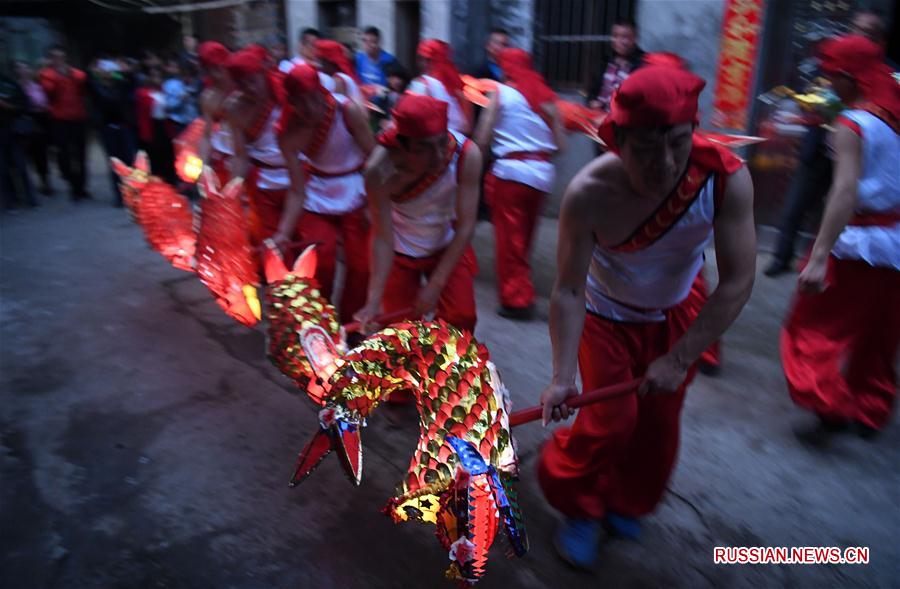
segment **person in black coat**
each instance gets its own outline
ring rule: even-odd
[[[489,79],[497,81],[501,81],[502,71],[497,63],[497,55],[501,50],[511,46],[509,33],[505,29],[499,28],[495,28],[491,30],[485,46],[485,52],[486,56],[485,60],[473,74],[476,78],[483,79]]]

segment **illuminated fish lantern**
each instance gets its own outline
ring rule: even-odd
[[[143,151],[138,151],[132,168],[115,157],[110,157],[110,164],[113,170],[118,176],[120,180],[119,187],[126,207],[132,220],[136,220],[140,191],[146,184],[150,177],[150,172],[147,154]]]
[[[509,396],[488,356],[487,349],[470,335],[442,321],[397,323],[369,337],[348,351],[334,309],[319,293],[309,278],[315,271],[314,249],[306,249],[289,273],[277,253],[270,247],[265,254],[266,275],[272,285],[267,294],[267,316],[274,325],[269,334],[269,353],[274,363],[320,405],[319,430],[300,454],[291,485],[299,484],[334,449],[354,484],[361,483],[363,455],[360,433],[374,409],[391,395],[405,390],[413,393],[420,416],[420,435],[408,471],[384,510],[396,522],[412,520],[435,524],[437,537],[452,561],[446,575],[455,580],[474,582],[484,573],[488,552],[499,530],[503,529],[515,554],[522,555],[527,551],[527,540],[516,497],[517,463],[508,421]]]
[[[230,316],[246,326],[254,326],[261,319],[261,307],[257,292],[258,276],[257,257],[250,244],[248,224],[240,196],[243,189],[243,179],[234,179],[223,188],[219,188],[217,176],[211,168],[206,166],[198,184],[202,196],[199,215],[196,253],[196,271],[201,281],[213,294],[218,305]]]
[[[177,269],[193,272],[194,254],[196,243],[196,237],[193,227],[193,214],[190,202],[173,187],[159,178],[150,174],[146,161],[146,156],[139,152],[134,169],[130,168],[117,159],[112,158],[112,165],[117,174],[123,178],[126,189],[123,199],[127,202],[136,222],[142,227],[146,239],[151,248],[161,254]]]
[[[199,156],[199,147],[204,134],[205,122],[202,118],[197,118],[184,129],[173,141],[173,146],[175,153],[175,170],[180,179],[191,184],[195,183],[201,175],[204,163]]]

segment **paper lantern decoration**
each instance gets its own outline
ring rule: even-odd
[[[201,175],[204,163],[199,156],[199,147],[205,131],[205,121],[201,118],[197,118],[184,129],[173,141],[173,146],[176,158],[175,166],[176,172],[181,180],[188,183],[195,183]]]
[[[499,529],[504,529],[516,554],[525,554],[527,542],[514,488],[518,468],[508,422],[509,396],[485,350],[472,336],[442,321],[398,323],[380,331],[347,352],[333,308],[305,277],[314,275],[314,250],[308,248],[293,270],[279,278],[284,266],[274,254],[266,259],[267,277],[277,279],[267,296],[269,320],[277,326],[270,330],[269,354],[275,364],[323,407],[319,414],[319,430],[300,455],[291,484],[295,485],[306,478],[328,453],[335,450],[353,483],[361,483],[363,455],[360,433],[371,413],[390,395],[401,391],[413,392],[420,415],[420,436],[408,470],[384,510],[396,522],[412,520],[435,524],[437,537],[451,559],[448,577],[472,583],[483,574],[488,552]]]
[[[110,164],[113,170],[120,178],[120,188],[124,203],[131,219],[136,221],[137,208],[139,204],[140,191],[146,184],[150,177],[150,172],[148,156],[144,151],[138,151],[132,168],[115,157],[110,157]]]
[[[218,305],[230,316],[244,325],[252,327],[261,319],[261,307],[256,288],[258,281],[256,256],[250,244],[247,220],[240,198],[244,182],[240,179],[233,180],[220,190],[215,172],[207,167],[202,174],[199,186],[202,197],[200,211],[196,253],[196,271],[201,281],[213,294]]]
[[[145,237],[150,247],[162,255],[176,268],[193,272],[194,256],[196,237],[193,227],[193,214],[190,202],[170,185],[159,178],[151,175],[146,156],[143,152],[139,152],[133,169],[115,158],[110,158],[113,169],[123,180],[123,199],[136,222],[143,228]]]

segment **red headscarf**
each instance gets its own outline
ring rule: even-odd
[[[315,42],[316,59],[328,61],[336,65],[339,71],[349,76],[359,83],[359,79],[350,63],[344,46],[336,41],[320,39]]]
[[[226,67],[233,79],[237,82],[241,82],[254,75],[259,74],[265,74],[272,95],[272,99],[279,103],[283,101],[283,91],[280,72],[270,72],[266,70],[265,58],[258,49],[254,49],[252,46],[231,54],[226,63]]]
[[[328,93],[321,84],[317,70],[307,64],[295,65],[288,74],[283,78],[282,85],[284,100],[281,116],[276,126],[276,133],[280,133],[289,126],[291,119],[297,115],[290,104],[291,98],[299,97],[313,92]]]
[[[226,67],[234,80],[239,82],[245,80],[251,76],[256,74],[265,73],[265,65],[263,59],[258,52],[250,48],[245,48],[230,55],[226,63]]]
[[[643,60],[645,66],[663,66],[674,67],[680,69],[687,69],[685,60],[675,53],[667,52],[653,52],[644,55]]]
[[[463,91],[464,86],[460,74],[451,58],[452,52],[450,45],[443,41],[436,39],[428,39],[420,42],[417,49],[417,55],[429,60],[430,64],[426,73],[441,81],[451,95],[457,95]]]
[[[447,103],[425,95],[409,93],[402,95],[391,112],[392,118],[392,126],[378,135],[378,142],[388,148],[397,147],[397,137],[401,136],[419,139],[435,136],[447,132],[448,117],[447,110]]]
[[[208,41],[199,45],[198,50],[198,57],[202,67],[207,68],[219,66],[225,66],[230,56],[229,50],[223,44],[213,41]]]
[[[822,43],[819,49],[822,70],[828,74],[845,74],[854,79],[863,98],[887,111],[896,121],[900,116],[900,85],[892,78],[891,70],[884,61],[884,51],[880,46],[866,38],[858,35],[848,35],[827,40]]]
[[[541,107],[544,103],[557,101],[557,96],[547,85],[542,75],[533,69],[531,57],[526,51],[516,48],[505,48],[498,53],[498,64],[502,70],[505,78],[515,89],[522,93],[533,110],[543,117],[543,111]]]
[[[270,55],[268,51],[264,46],[257,44],[249,44],[244,50],[252,52],[265,64],[268,59]]]
[[[618,153],[614,131],[615,127],[665,126],[698,122],[698,98],[706,83],[693,73],[666,65],[652,65],[638,69],[623,82],[612,98],[610,113],[598,127],[598,134],[612,152]],[[742,161],[728,150],[695,135],[693,139],[692,160],[713,171],[732,173],[742,166]]]

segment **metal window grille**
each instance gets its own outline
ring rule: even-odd
[[[621,18],[634,18],[635,0],[537,0],[535,10],[534,52],[537,66],[551,84],[562,89],[581,89],[586,87],[609,52],[609,32],[614,22]]]

